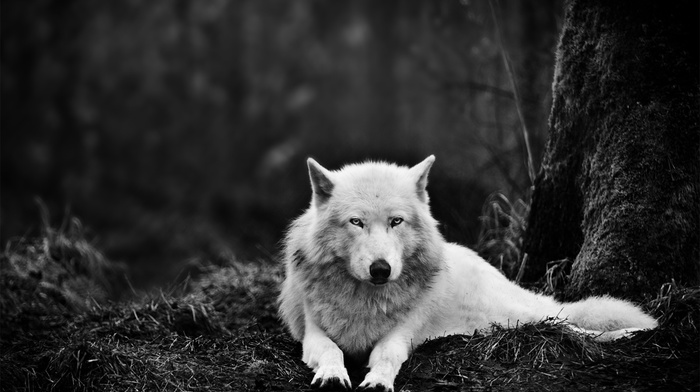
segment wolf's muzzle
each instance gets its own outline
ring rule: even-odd
[[[373,284],[377,285],[381,285],[386,284],[391,273],[391,268],[387,261],[383,259],[378,259],[371,263],[369,270],[371,278],[370,280]]]

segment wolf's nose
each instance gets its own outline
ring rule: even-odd
[[[391,268],[389,264],[383,259],[378,259],[373,262],[370,266],[370,271],[371,279],[372,283],[377,284],[382,284],[386,283],[391,273]]]

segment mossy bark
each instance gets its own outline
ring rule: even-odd
[[[565,22],[558,47],[550,119],[550,136],[540,172],[536,180],[524,250],[530,257],[525,279],[533,282],[543,275],[548,261],[568,258],[574,261],[569,283],[562,297],[569,299],[603,293],[638,299],[654,295],[662,284],[673,280],[682,284],[697,284],[700,280],[700,130],[697,1],[654,2],[650,1],[567,1]]]

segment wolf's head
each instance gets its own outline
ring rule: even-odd
[[[371,285],[380,286],[402,278],[412,279],[411,275],[420,273],[434,252],[439,252],[434,245],[439,236],[435,221],[430,214],[426,189],[428,173],[435,159],[432,155],[420,163],[410,168],[391,164],[370,162],[345,166],[339,171],[329,171],[309,157],[308,166],[313,193],[311,204],[313,241],[320,247],[319,252],[333,255],[324,262],[345,263],[348,271],[355,279]]]

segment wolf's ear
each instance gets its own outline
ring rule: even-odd
[[[420,163],[409,169],[411,173],[416,182],[416,191],[419,199],[424,202],[428,202],[428,197],[426,189],[428,181],[428,174],[432,165],[435,160],[435,155],[431,155]]]
[[[307,158],[307,164],[313,192],[313,200],[316,205],[322,205],[330,198],[334,185],[330,178],[331,177],[330,172],[319,164],[312,158]]]

